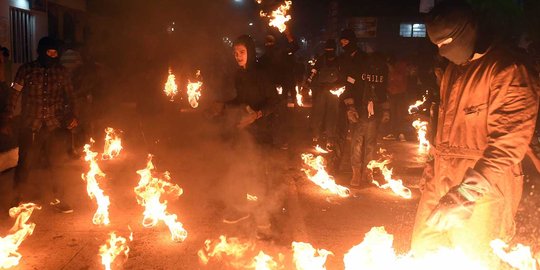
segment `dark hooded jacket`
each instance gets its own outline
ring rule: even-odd
[[[248,61],[246,69],[238,68],[234,76],[234,85],[236,92],[236,97],[225,104],[228,106],[240,106],[242,110],[246,110],[246,114],[249,110],[256,111],[261,111],[263,116],[255,121],[249,128],[256,137],[257,141],[262,142],[267,142],[271,137],[270,128],[271,130],[271,118],[276,107],[279,101],[277,91],[269,79],[265,72],[256,61],[255,45],[252,39],[248,36],[241,36],[234,44],[244,44],[248,51]]]

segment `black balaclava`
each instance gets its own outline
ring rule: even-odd
[[[357,40],[358,42],[355,32],[351,29],[345,29],[341,32],[340,39],[345,39],[349,41],[349,44],[342,48],[344,49],[346,53],[350,54],[357,50]]]
[[[427,31],[430,39],[434,44],[438,44],[452,37],[452,42],[439,47],[439,54],[457,65],[463,64],[470,60],[475,52],[475,48],[477,40],[477,24],[471,7],[464,2],[458,1],[446,1],[437,6],[430,12],[426,22]]]
[[[59,62],[59,56],[55,58],[52,58],[47,55],[47,50],[51,50],[52,49],[57,51],[58,53],[59,48],[58,43],[55,39],[48,37],[44,37],[39,40],[37,51],[38,53],[38,60],[41,65],[45,67],[49,67]]]
[[[245,46],[247,50],[248,57],[246,66],[246,70],[253,68],[256,62],[256,49],[254,40],[248,35],[243,35],[239,37],[233,42],[233,46],[240,45],[240,44]]]
[[[326,59],[332,59],[336,57],[336,47],[337,47],[336,43],[334,39],[328,39],[326,42],[324,50],[325,50],[325,55]]]

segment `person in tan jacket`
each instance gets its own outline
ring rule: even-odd
[[[485,43],[472,10],[467,4],[456,2],[437,5],[428,17],[426,25],[430,40],[439,47],[439,53],[451,61],[442,78],[438,124],[433,151],[434,160],[426,167],[426,172],[432,172],[431,177],[427,177],[422,196],[418,207],[411,248],[419,256],[442,247],[459,248],[472,257],[485,259],[491,264],[489,242],[497,238],[508,240],[514,235],[515,227],[514,219],[521,196],[523,180],[521,161],[526,153],[534,131],[537,116],[539,83],[537,79],[516,53],[494,41]]]

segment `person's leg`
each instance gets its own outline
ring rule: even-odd
[[[50,191],[48,198],[52,205],[54,205],[57,210],[63,213],[70,213],[74,211],[69,204],[65,195],[66,191],[67,180],[64,174],[66,173],[65,166],[67,160],[66,142],[69,134],[67,130],[58,129],[47,132],[44,150],[44,154],[46,159],[47,171],[49,178],[48,180]]]
[[[324,117],[326,108],[325,107],[325,102],[326,96],[325,98],[324,93],[320,92],[317,88],[317,93],[315,96],[313,104],[312,127],[313,135],[312,137],[314,142],[317,141],[317,144],[320,139],[322,135],[322,131],[324,122]]]
[[[21,128],[18,139],[19,149],[19,156],[17,166],[15,169],[15,173],[14,177],[13,186],[15,193],[14,203],[17,204],[21,202],[21,200],[27,200],[28,195],[24,190],[28,182],[29,176],[32,169],[35,165],[37,161],[37,155],[40,147],[35,142],[37,134],[30,129],[26,128]]]
[[[350,157],[350,160],[353,174],[350,182],[351,186],[359,186],[361,183],[363,176],[362,177],[363,169],[363,163],[365,152],[365,145],[366,141],[365,132],[365,128],[366,120],[360,119],[358,123],[352,124],[351,129],[352,133],[351,134]]]

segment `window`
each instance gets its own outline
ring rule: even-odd
[[[401,23],[400,26],[400,36],[403,37],[426,37],[426,29],[425,24],[413,23]]]
[[[10,10],[11,34],[12,49],[13,55],[13,59],[14,63],[25,63],[31,61],[32,57],[32,45],[34,29],[34,18],[30,12],[20,9],[11,7]]]

